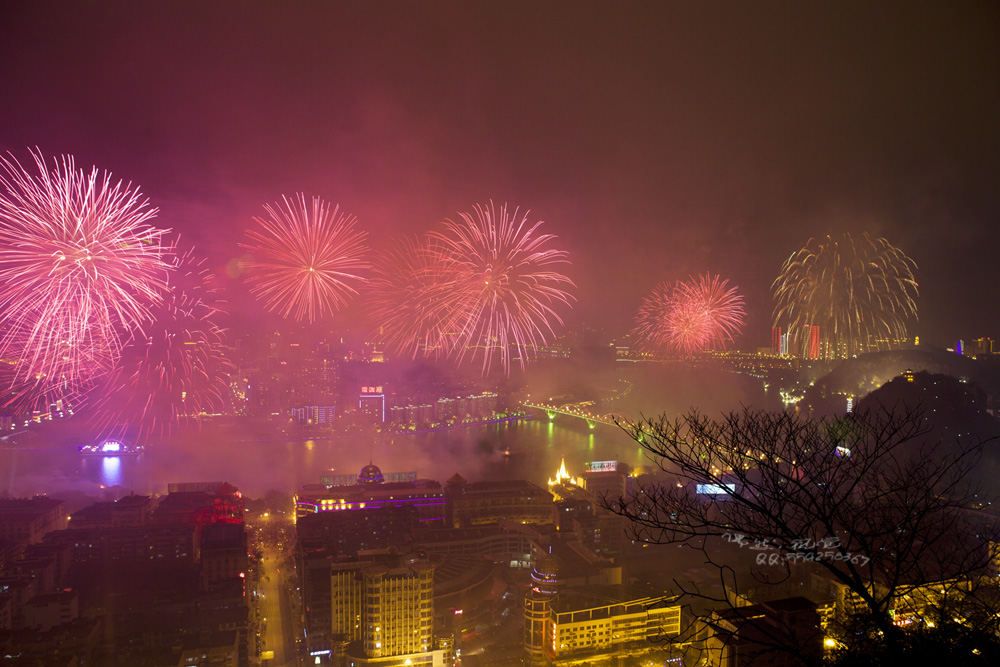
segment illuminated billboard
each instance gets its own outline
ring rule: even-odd
[[[696,489],[696,493],[700,495],[720,495],[735,494],[736,490],[736,483],[729,483],[724,485],[714,484],[697,484]]]

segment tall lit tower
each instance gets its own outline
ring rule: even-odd
[[[334,564],[331,569],[331,628],[334,639],[342,643],[341,652],[347,651],[346,664],[369,665],[439,664],[433,654],[433,563],[417,557],[392,556],[375,562],[354,561]],[[354,642],[359,642],[360,654],[351,653]]]
[[[525,597],[524,608],[524,646],[531,665],[543,665],[547,663],[547,655],[552,652],[553,632],[550,620],[550,606],[557,596],[557,584],[558,562],[553,556],[546,556],[538,561],[531,574],[531,585]]]
[[[783,328],[779,326],[772,327],[771,345],[772,353],[780,355],[787,353],[787,335],[783,333]]]
[[[362,386],[359,399],[359,410],[371,420],[377,423],[385,423],[386,419],[386,396],[382,385],[377,386]]]
[[[362,570],[364,597],[363,617],[364,623],[362,640],[366,656],[373,658],[427,653],[432,650],[433,610],[432,594],[433,565],[428,562],[412,561],[395,568],[373,565]]]
[[[806,326],[803,331],[804,352],[803,357],[809,359],[818,359],[820,356],[820,326]]]

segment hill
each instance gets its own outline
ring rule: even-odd
[[[880,387],[907,370],[950,376],[962,381],[975,383],[990,393],[1000,390],[1000,373],[994,365],[982,363],[973,358],[934,348],[916,348],[863,354],[840,363],[828,374],[815,382],[814,387],[822,395],[845,394],[860,398]]]

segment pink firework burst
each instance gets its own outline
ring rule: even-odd
[[[124,340],[151,319],[151,310],[161,301],[171,269],[171,248],[163,243],[164,231],[147,224],[157,213],[131,184],[113,183],[110,174],[77,170],[73,158],[65,155],[50,173],[40,153],[32,153],[39,174],[31,174],[13,159],[0,158],[0,272],[0,320],[0,356],[16,359],[6,394],[8,403],[28,400],[17,387],[57,387],[69,395],[103,375],[115,364]]]
[[[693,354],[697,352],[718,347],[723,347],[741,332],[744,320],[743,297],[737,293],[737,287],[729,287],[728,280],[706,274],[685,282],[679,281],[672,286],[661,284],[643,302],[636,320],[635,334],[648,346],[655,348],[670,347],[686,354]]]
[[[460,273],[449,270],[448,255],[429,238],[406,238],[392,243],[388,249],[378,254],[373,263],[373,276],[366,286],[366,305],[370,318],[382,341],[399,354],[413,358],[419,356],[439,357],[448,353],[454,338],[448,335],[458,330],[463,311],[454,307],[453,296],[462,287],[454,280]]]
[[[523,367],[527,356],[533,355],[537,346],[545,344],[549,335],[554,335],[552,322],[563,323],[555,308],[568,305],[573,298],[567,288],[573,287],[572,281],[554,268],[569,263],[566,252],[548,247],[554,235],[538,233],[543,221],[529,223],[527,213],[520,215],[517,208],[510,210],[505,204],[497,210],[491,201],[489,206],[475,205],[473,213],[461,213],[458,221],[444,220],[444,229],[429,234],[431,246],[438,256],[436,261],[449,280],[445,306],[451,317],[447,323],[454,342],[445,346],[461,361],[465,355],[482,356],[482,371],[487,374],[496,355],[502,366],[509,373],[512,353]]]
[[[674,286],[669,283],[664,282],[654,288],[651,293],[643,299],[636,317],[633,335],[640,347],[650,350],[662,349],[668,347],[670,343],[670,339],[666,325],[674,306],[673,296]]]
[[[363,280],[355,272],[369,267],[364,261],[366,232],[354,230],[356,218],[340,212],[338,205],[332,208],[319,197],[313,197],[309,207],[303,194],[298,194],[294,200],[283,197],[284,207],[264,205],[268,218],[254,218],[257,227],[247,231],[247,243],[239,244],[253,253],[254,259],[247,267],[250,271],[247,279],[252,293],[264,302],[267,309],[299,321],[305,319],[311,323],[345,306],[349,298],[357,293],[355,286]]]
[[[79,386],[70,384],[69,381],[42,375],[25,379],[18,375],[19,359],[24,356],[23,350],[11,350],[6,358],[0,360],[0,406],[18,415],[24,415],[40,413],[50,413],[55,416],[72,414],[82,400]]]
[[[168,295],[157,310],[155,320],[124,347],[119,362],[98,390],[91,413],[92,421],[104,436],[122,436],[126,431],[135,432],[138,441],[168,434],[179,425],[199,424],[203,415],[223,411],[228,401],[233,364],[224,355],[225,332],[216,322],[223,313],[216,294],[201,263],[188,252],[179,258],[177,271],[172,278]]]

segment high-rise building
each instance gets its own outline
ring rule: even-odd
[[[597,500],[605,498],[613,502],[624,495],[626,490],[626,482],[628,478],[629,467],[625,464],[613,460],[611,461],[594,461],[585,463],[586,470],[582,474],[586,490]]]
[[[823,636],[816,604],[803,597],[796,597],[759,604],[726,609],[714,612],[702,621],[711,633],[703,651],[707,664],[736,665],[766,664],[773,667],[783,667],[803,664],[802,657],[774,651],[774,646],[794,646],[806,656],[819,664],[823,651]]]
[[[995,345],[992,339],[987,337],[983,337],[974,340],[971,348],[973,356],[983,355],[987,355],[995,353]]]
[[[820,346],[820,326],[807,326],[805,332],[805,357],[809,359],[817,359],[821,357]]]
[[[69,528],[76,529],[148,525],[151,521],[153,507],[150,496],[128,495],[115,502],[103,502],[95,503],[76,512],[71,517]]]
[[[552,493],[524,480],[488,481],[470,483],[457,474],[448,480],[444,492],[447,499],[447,526],[458,528],[489,524],[504,520],[512,522],[542,524],[554,523],[554,509]]]
[[[152,520],[154,524],[190,524],[202,526],[214,523],[244,524],[245,501],[237,488],[226,482],[194,482],[192,483],[173,483],[168,485],[168,496],[162,500],[153,513]]]
[[[350,667],[419,665],[441,667],[450,661],[450,649],[435,649],[433,633],[433,564],[419,557],[384,554],[373,559],[336,563],[331,566],[331,628],[335,646],[344,646],[344,663]]]
[[[524,647],[530,665],[561,665],[580,664],[584,660],[597,663],[617,655],[635,656],[645,652],[663,651],[662,640],[680,633],[681,611],[674,599],[627,586],[615,585],[589,585],[581,587],[568,587],[559,581],[559,566],[554,557],[546,557],[539,560],[531,575],[531,583],[524,602]]]
[[[429,652],[432,648],[433,616],[433,565],[426,561],[407,561],[393,567],[374,565],[365,568],[359,573],[364,599],[362,610],[364,622],[362,636],[365,654],[373,658]]]
[[[64,501],[39,496],[29,499],[0,499],[0,541],[15,542],[33,544],[40,541],[47,532],[66,528],[67,520]]]
[[[201,561],[201,583],[204,590],[212,590],[236,583],[243,586],[249,565],[248,554],[248,538],[245,526],[231,523],[214,523],[202,528],[200,549]]]
[[[380,385],[376,386],[362,386],[359,399],[359,409],[361,413],[376,423],[385,423],[387,410],[385,392],[383,386]]]
[[[323,405],[321,406],[314,405],[289,409],[289,413],[293,419],[301,425],[320,425],[329,424],[333,422],[336,415],[336,409],[334,405]]]
[[[551,643],[551,630],[547,627],[550,621],[551,606],[558,596],[558,564],[556,558],[546,557],[539,560],[531,573],[530,587],[525,596],[524,607],[524,629],[523,644],[531,665],[545,665],[547,660],[548,647]]]

